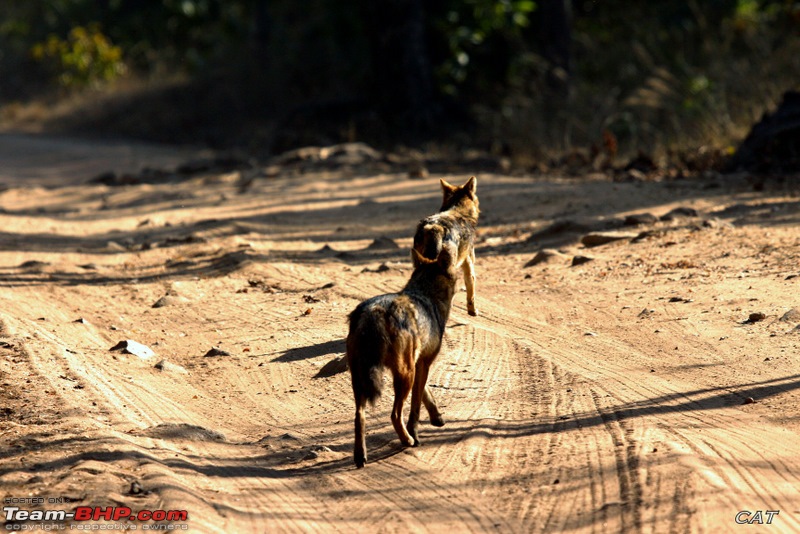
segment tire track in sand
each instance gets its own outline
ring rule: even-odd
[[[753,417],[714,399],[713,391],[706,392],[691,385],[641,374],[622,365],[636,348],[613,340],[601,342],[588,353],[586,344],[572,341],[574,333],[538,324],[534,327],[527,321],[504,314],[502,323],[487,309],[479,321],[487,323],[500,335],[521,339],[535,347],[558,367],[566,367],[591,381],[594,399],[609,398],[608,405],[596,404],[593,410],[579,414],[584,422],[591,423],[592,411],[599,416],[606,433],[612,438],[613,449],[599,443],[596,447],[600,455],[612,453],[615,460],[620,499],[632,512],[620,515],[621,525],[638,530],[678,514],[673,526],[688,522],[687,503],[674,500],[681,497],[690,499],[708,487],[708,480],[721,480],[728,491],[727,496],[712,492],[715,502],[707,507],[711,515],[703,519],[696,513],[691,518],[692,528],[700,528],[711,516],[724,524],[747,502],[774,503],[786,510],[798,507],[798,497],[788,489],[800,483],[796,460],[800,451],[794,443],[784,445],[778,465],[770,465],[761,451],[770,449],[769,443],[789,434],[784,430],[759,423],[766,432],[755,440],[751,433],[723,429],[746,428],[754,423]],[[666,462],[644,452],[658,448],[657,444],[664,444],[670,456],[677,456],[681,463],[675,469],[686,477],[665,476]],[[777,480],[783,481],[766,489],[747,484],[748,480]],[[675,440],[689,445],[690,457],[676,453]],[[642,480],[660,476],[661,483],[653,487],[644,485]],[[604,517],[610,509],[607,501],[599,510]],[[794,528],[795,519],[787,517],[785,527]],[[595,433],[598,426],[589,424],[585,432]],[[706,445],[710,435],[714,436],[713,447]],[[640,509],[636,503],[648,503],[647,509]],[[595,361],[590,355],[602,352]],[[601,361],[605,364],[600,368],[594,363]],[[697,462],[706,467],[697,470]]]

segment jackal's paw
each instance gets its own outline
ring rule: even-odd
[[[437,414],[438,415],[431,415],[430,420],[431,425],[437,427],[441,427],[445,425],[445,421],[443,420],[442,416]]]
[[[407,441],[406,439],[401,439],[401,442],[404,446],[413,447],[418,445],[418,440],[417,440],[413,437],[409,437]]]
[[[469,309],[468,307],[468,314],[471,316],[477,316],[479,315],[477,311],[474,307],[470,307]]]
[[[365,466],[366,462],[366,456],[357,454],[355,455],[354,456],[354,462],[356,467],[358,468],[362,468]]]

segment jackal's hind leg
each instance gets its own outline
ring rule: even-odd
[[[355,430],[354,461],[356,467],[361,468],[366,464],[367,458],[365,438],[365,419],[364,410],[366,402],[366,399],[360,398],[362,399],[356,398],[356,411],[354,424]]]
[[[466,258],[462,265],[467,295],[467,306],[468,314],[472,316],[477,316],[478,314],[475,302],[475,288],[476,284],[475,265],[475,259],[474,248],[472,248]]]
[[[422,403],[424,405],[429,414],[432,426],[443,426],[444,422],[433,397],[429,389],[426,384],[428,379],[431,362],[423,360],[418,360],[416,367],[414,389],[412,395],[411,408],[407,428],[410,434],[414,438],[416,445],[420,444],[418,433],[418,426]]]

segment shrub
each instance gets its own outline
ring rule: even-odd
[[[52,34],[44,41],[33,46],[31,52],[34,59],[47,64],[54,74],[59,84],[66,88],[76,88],[92,86],[111,81],[123,74],[125,70],[120,47],[116,46],[102,33],[97,25],[75,27],[71,29],[66,39]]]

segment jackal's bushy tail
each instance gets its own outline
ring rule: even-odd
[[[347,340],[347,359],[351,374],[353,390],[356,398],[366,400],[372,405],[381,394],[383,371],[383,357],[388,341],[382,317],[378,317],[374,310],[366,310],[359,307],[350,316],[350,328]]]
[[[423,257],[430,259],[436,259],[442,247],[445,230],[441,225],[433,223],[422,223],[419,227],[417,232],[414,237],[414,249],[421,253]]]

